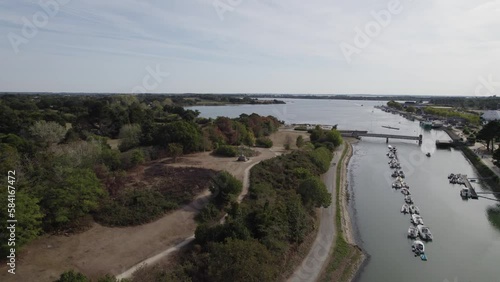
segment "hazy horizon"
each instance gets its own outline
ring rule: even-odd
[[[497,31],[500,26],[500,0],[449,0],[437,1],[385,0],[349,2],[319,0],[307,2],[296,0],[253,1],[239,0],[146,1],[130,0],[96,1],[46,0],[38,1],[20,0],[0,4],[0,62],[0,92],[129,93],[179,94],[184,93],[242,94],[355,95],[491,96],[500,94],[500,35]]]

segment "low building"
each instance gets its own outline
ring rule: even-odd
[[[500,120],[500,111],[496,110],[489,110],[491,111],[487,111],[482,114],[481,119],[486,122],[498,120]]]

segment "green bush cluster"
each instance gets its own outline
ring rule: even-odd
[[[226,145],[222,145],[218,147],[218,148],[214,150],[214,154],[219,156],[230,157],[236,157],[238,154],[237,148],[233,147],[235,146]]]
[[[166,199],[160,192],[147,189],[142,190],[138,189],[133,189],[121,193],[117,198],[104,201],[100,210],[95,214],[94,218],[100,223],[107,226],[127,226],[143,224],[154,220],[160,217],[167,211],[174,209],[178,207],[177,203],[172,202]]]
[[[272,140],[266,137],[261,137],[256,140],[256,145],[257,147],[270,148],[274,145],[273,144]]]

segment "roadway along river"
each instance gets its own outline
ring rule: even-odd
[[[372,108],[384,102],[329,100],[308,100],[286,99],[287,105],[256,105],[212,107],[194,107],[205,117],[214,117],[221,115],[236,117],[243,113],[251,114],[253,112],[266,115],[273,115],[289,123],[307,123],[338,124],[340,129],[368,130],[377,133],[424,135],[424,144],[420,147],[413,141],[389,141],[396,146],[415,203],[419,207],[425,224],[429,226],[434,236],[434,241],[426,244],[427,262],[414,257],[411,252],[411,242],[406,237],[407,230],[410,225],[410,217],[399,212],[404,199],[400,192],[391,189],[392,180],[386,155],[387,145],[383,139],[365,138],[354,146],[354,154],[349,166],[349,189],[351,196],[351,210],[357,231],[357,239],[363,249],[371,256],[357,280],[362,282],[435,281],[499,281],[500,271],[498,264],[500,260],[500,231],[492,227],[487,218],[486,209],[496,203],[485,199],[464,201],[459,196],[460,186],[449,184],[447,178],[448,173],[462,173],[472,177],[478,176],[460,151],[450,150],[436,150],[434,144],[435,139],[446,139],[447,135],[441,131],[422,131],[418,123]],[[397,127],[402,130],[385,129],[381,126]],[[426,152],[433,154],[430,158],[425,157]],[[481,186],[476,184],[477,189],[482,190]]]

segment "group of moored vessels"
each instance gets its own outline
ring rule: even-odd
[[[388,146],[389,151],[386,155],[390,158],[389,165],[391,168],[395,169],[391,176],[396,178],[394,183],[392,184],[392,188],[399,189],[404,196],[404,202],[405,202],[401,208],[401,213],[411,215],[411,222],[413,225],[409,227],[407,237],[414,240],[412,243],[412,251],[423,260],[427,260],[427,257],[425,253],[425,245],[423,241],[430,241],[434,239],[429,228],[425,226],[418,207],[415,205],[411,194],[409,185],[404,181],[405,175],[401,168],[401,166],[397,156],[397,149],[389,144]]]

